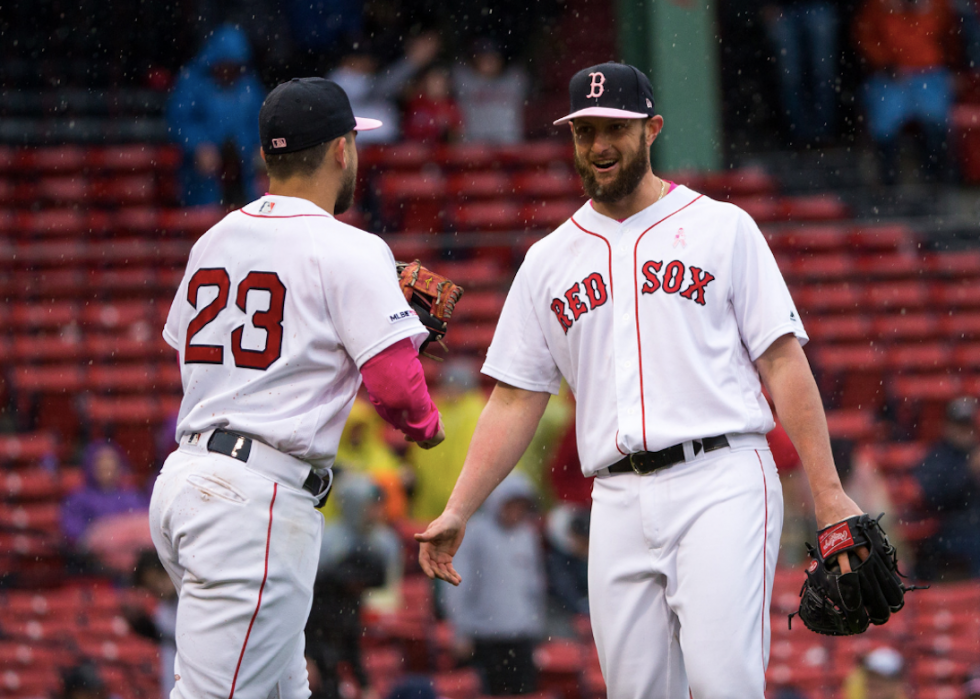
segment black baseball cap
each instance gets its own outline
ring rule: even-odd
[[[553,123],[557,125],[585,116],[637,119],[648,118],[656,115],[651,85],[645,74],[631,65],[612,62],[608,62],[581,70],[572,77],[569,84],[571,113]]]
[[[355,117],[348,97],[343,89],[333,81],[318,77],[295,78],[279,85],[269,93],[262,105],[259,116],[259,130],[261,146],[266,154],[284,154],[307,149],[342,136],[352,131],[363,131],[375,129],[383,125],[380,120]]]

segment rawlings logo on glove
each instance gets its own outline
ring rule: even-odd
[[[799,610],[789,615],[790,629],[793,616],[798,615],[809,629],[820,634],[838,636],[863,633],[870,624],[881,625],[904,606],[904,594],[919,587],[905,585],[898,570],[896,550],[890,543],[879,522],[883,514],[875,520],[866,514],[852,517],[818,531],[818,547],[807,545],[812,560],[807,569],[807,576],[800,593],[801,601]],[[836,559],[837,555],[848,556],[852,571],[843,575]],[[868,557],[862,561],[855,551],[863,546],[868,549]]]
[[[440,358],[424,352],[429,343],[436,341],[446,349],[442,341],[448,329],[448,322],[451,318],[455,305],[464,292],[463,288],[455,284],[445,277],[434,273],[422,266],[418,259],[410,263],[397,262],[396,267],[399,279],[399,284],[409,305],[417,312],[420,320],[429,332],[429,336],[420,348],[420,352],[441,362]]]

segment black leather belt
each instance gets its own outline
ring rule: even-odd
[[[656,452],[639,452],[631,454],[608,467],[608,472],[612,474],[625,473],[636,473],[640,475],[645,475],[685,461],[684,449],[683,444],[678,444]],[[706,453],[729,446],[726,435],[721,435],[697,440],[692,440],[695,457],[703,451]]]
[[[242,435],[221,429],[215,429],[208,441],[207,446],[208,451],[222,454],[236,459],[244,463],[248,462],[253,440]],[[317,507],[321,507],[329,493],[322,493],[324,482],[312,469],[303,484],[302,488],[318,498]]]

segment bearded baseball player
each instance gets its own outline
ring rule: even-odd
[[[770,638],[769,609],[783,513],[781,487],[765,436],[775,423],[762,389],[765,385],[805,467],[821,528],[863,513],[844,492],[834,466],[822,402],[801,346],[808,340],[796,309],[761,231],[744,211],[653,175],[648,152],[663,127],[647,76],[632,66],[607,62],[581,71],[570,82],[571,113],[554,123],[570,125],[577,169],[590,200],[558,229],[530,248],[510,290],[482,371],[498,381],[478,424],[461,474],[443,514],[420,536],[420,564],[429,576],[465,586],[451,563],[470,517],[526,449],[549,399],[564,377],[577,397],[577,443],[584,475],[594,476],[589,572],[591,622],[610,699],[763,699]],[[823,550],[848,575],[868,556],[868,546],[854,546],[854,559],[840,555],[849,532],[839,530]]]
[[[179,593],[176,628],[175,699],[305,699],[310,696],[304,653],[304,629],[311,606],[323,521],[316,507],[327,496],[340,435],[362,380],[380,415],[426,449],[444,439],[438,411],[429,397],[417,351],[429,335],[400,289],[391,251],[380,238],[339,222],[335,217],[352,204],[357,168],[356,132],[379,127],[379,121],[355,118],[344,90],[322,78],[302,78],[282,84],[269,94],[261,109],[258,131],[270,179],[269,194],[228,215],[195,244],[163,332],[165,340],[179,352],[184,392],[177,425],[178,450],[169,456],[154,486],[150,510],[151,532],[156,549]]]

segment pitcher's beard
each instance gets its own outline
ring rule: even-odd
[[[580,158],[578,152],[575,153],[574,164],[582,180],[584,192],[595,202],[607,204],[615,203],[632,194],[646,175],[651,169],[649,150],[643,146],[641,141],[635,156],[629,161],[621,161],[622,169],[614,181],[607,185],[600,185],[597,181],[590,163],[586,160]]]
[[[337,196],[334,209],[334,214],[339,215],[344,213],[353,205],[356,186],[356,177],[357,173],[355,167],[348,167],[344,174],[340,189]]]

